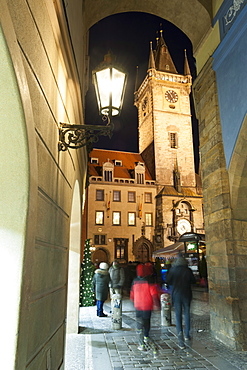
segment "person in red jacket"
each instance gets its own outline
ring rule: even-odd
[[[149,334],[150,328],[151,314],[153,309],[159,309],[160,307],[159,293],[156,284],[151,283],[149,273],[150,275],[150,270],[144,264],[139,264],[136,269],[137,273],[137,278],[133,282],[130,294],[130,298],[133,302],[136,310],[137,330],[139,337],[139,343],[138,350],[145,350],[145,345],[150,341]]]

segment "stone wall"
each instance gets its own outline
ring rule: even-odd
[[[200,146],[203,189],[205,225],[207,253],[209,286],[211,329],[215,337],[230,346],[236,349],[246,349],[246,342],[243,332],[243,323],[241,320],[241,303],[238,294],[237,257],[234,248],[235,225],[232,218],[232,212],[230,198],[230,191],[228,174],[226,166],[222,138],[221,128],[218,105],[216,78],[212,66],[212,61],[210,58],[193,85],[193,90],[197,115],[199,122]]]

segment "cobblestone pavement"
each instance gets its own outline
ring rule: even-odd
[[[138,350],[137,336],[136,333],[135,311],[133,305],[126,296],[124,297],[123,304],[122,329],[113,331],[112,327],[110,313],[106,318],[98,318],[96,315],[96,307],[85,307],[80,309],[80,334],[76,335],[67,335],[66,360],[65,370],[90,370],[94,369],[115,370],[121,370],[126,369],[131,370],[150,369],[154,370],[173,369],[217,369],[224,370],[243,369],[247,370],[247,353],[234,351],[225,346],[213,338],[210,333],[208,293],[199,288],[193,292],[193,297],[191,313],[191,325],[192,341],[182,351],[177,345],[174,313],[172,310],[172,326],[168,327],[161,327],[160,322],[160,312],[155,310],[152,314],[151,327],[150,334],[157,348],[157,353],[155,356],[151,350],[143,352]],[[110,312],[110,300],[104,304],[106,313]]]

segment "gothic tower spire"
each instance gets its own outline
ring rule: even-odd
[[[148,70],[151,69],[155,69],[155,64],[154,53],[152,47],[152,42],[150,42],[150,53],[149,57]]]
[[[187,56],[186,49],[184,50],[185,54],[184,69],[184,74],[185,76],[190,75],[191,75],[190,69]]]
[[[159,71],[173,73],[178,73],[172,59],[166,44],[165,43],[163,36],[163,31],[160,31],[160,38],[159,38],[155,54],[155,65],[157,70]]]

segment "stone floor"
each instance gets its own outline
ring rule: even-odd
[[[158,350],[155,356],[152,351],[141,352],[137,348],[138,345],[136,332],[135,311],[132,302],[125,296],[123,300],[122,313],[122,328],[119,330],[112,330],[111,316],[104,318],[98,318],[96,315],[96,307],[85,307],[80,309],[80,334],[71,334],[67,336],[65,370],[90,370],[94,369],[115,370],[119,370],[126,369],[131,370],[150,369],[154,370],[173,369],[221,369],[219,370],[247,369],[247,353],[234,351],[212,338],[210,330],[208,293],[200,288],[196,288],[193,293],[193,297],[191,313],[192,323],[192,340],[182,351],[177,345],[177,340],[175,326],[174,313],[172,310],[172,325],[168,327],[161,326],[161,319],[159,311],[154,311],[152,315],[150,334]],[[110,313],[110,300],[104,304],[106,313]]]

